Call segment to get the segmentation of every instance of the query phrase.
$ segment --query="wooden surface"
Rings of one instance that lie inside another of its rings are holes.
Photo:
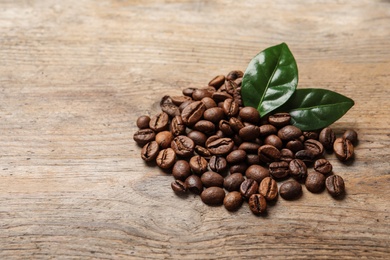
[[[157,259],[164,258],[187,259],[325,259],[390,258],[390,130],[390,1],[205,1],[175,0],[157,1],[115,0],[23,1],[1,0],[0,8],[0,259],[117,259],[134,258]],[[289,202],[280,198],[264,218],[253,216],[245,204],[237,213],[229,213],[222,207],[207,207],[197,197],[177,198],[170,189],[172,177],[155,168],[146,166],[140,158],[140,149],[132,140],[136,118],[143,114],[153,115],[159,110],[158,103],[163,94],[180,94],[185,87],[204,87],[212,77],[237,69],[245,70],[250,59],[261,50],[285,41],[295,55],[299,69],[299,87],[319,87],[337,91],[355,100],[355,106],[332,127],[339,133],[348,128],[357,129],[360,138],[355,161],[349,165],[340,164],[334,156],[329,157],[334,166],[334,172],[345,178],[347,194],[343,200],[334,200],[325,192],[315,195],[305,190],[301,200]]]

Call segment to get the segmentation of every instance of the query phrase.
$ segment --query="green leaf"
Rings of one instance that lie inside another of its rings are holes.
[[[297,127],[304,131],[315,130],[326,127],[333,123],[340,118],[354,105],[354,101],[351,99],[338,93],[324,89],[319,89],[309,88],[307,89],[297,89],[290,99],[283,106],[278,109],[278,111],[289,112],[292,118],[291,123]]]
[[[295,91],[298,81],[298,71],[295,59],[285,42],[280,44],[266,49],[258,54],[252,59],[247,68],[243,77],[241,92],[244,105],[254,107],[258,110],[261,116],[264,116],[282,105],[288,100]]]

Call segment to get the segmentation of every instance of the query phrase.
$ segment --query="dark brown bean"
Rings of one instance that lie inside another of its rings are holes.
[[[205,146],[205,143],[207,139],[207,136],[203,133],[199,131],[190,131],[187,135],[188,138],[192,139],[192,140],[195,144],[196,145]]]
[[[199,131],[208,135],[212,135],[214,134],[216,129],[215,130],[215,126],[211,121],[203,120],[199,120],[193,127],[193,129]]]
[[[206,109],[213,108],[211,107],[216,107],[217,105],[215,101],[211,98],[210,97],[206,97],[202,99],[201,102],[203,102],[205,105]]]
[[[248,178],[253,179],[258,183],[262,183],[260,182],[265,178],[270,176],[269,169],[264,167],[260,165],[250,165],[245,172],[245,176]]]
[[[235,164],[243,162],[246,160],[246,152],[243,150],[235,150],[231,152],[230,152],[226,157],[227,162],[230,164]]]
[[[334,131],[331,128],[327,127],[323,129],[322,129],[319,135],[319,140],[323,145],[326,150],[332,150],[333,148],[333,144],[336,138]]]
[[[190,175],[185,181],[186,186],[189,191],[197,195],[201,194],[203,190],[203,185],[200,178],[196,175]]]
[[[318,140],[319,136],[319,133],[315,131],[305,131],[304,130],[303,135],[305,139],[305,140],[312,139]]]
[[[274,200],[278,195],[278,187],[276,181],[270,177],[265,177],[261,182],[258,190],[259,194],[263,195],[266,200],[271,201],[269,200]]]
[[[195,174],[200,175],[205,172],[207,171],[207,167],[208,163],[206,159],[198,155],[196,155],[190,158],[189,164],[191,169]]]
[[[147,128],[145,129],[141,129],[135,132],[133,136],[134,141],[138,144],[138,145],[143,146],[148,143],[155,140],[156,133],[151,129]]]
[[[228,175],[224,180],[224,188],[229,191],[239,191],[240,187],[240,186],[245,179],[241,173],[235,173]]]
[[[225,99],[223,103],[223,110],[226,116],[233,117],[237,115],[239,111],[239,106],[237,102],[232,99]]]
[[[285,126],[278,131],[278,136],[284,141],[289,141],[298,138],[302,135],[302,131],[298,128],[292,125],[288,125],[286,126]]]
[[[246,126],[245,126],[239,130],[239,136],[243,139],[241,140],[247,141],[251,141],[259,137],[259,127],[254,125],[248,125]]]
[[[244,73],[242,71],[238,70],[234,70],[230,72],[229,72],[227,76],[226,75],[226,80],[236,80],[238,78],[242,78]]]
[[[235,164],[230,166],[229,171],[231,173],[237,173],[235,172],[243,173],[243,175],[248,167],[248,164],[247,166],[246,162],[240,162],[242,163]]]
[[[201,198],[204,203],[211,206],[215,206],[222,205],[225,197],[225,192],[222,188],[218,187],[208,187],[210,188],[206,188],[201,194]]]
[[[184,134],[186,130],[186,126],[185,126],[183,121],[181,117],[182,116],[175,116],[171,121],[170,127],[171,129],[172,134],[175,136],[182,135]]]
[[[321,142],[318,141],[313,139],[309,139],[304,142],[304,148],[305,150],[309,150],[313,152],[315,156],[316,157],[321,156],[323,154],[324,150],[324,148]]]
[[[244,107],[240,110],[239,115],[242,121],[248,122],[256,125],[259,124],[260,120],[260,115],[258,111],[255,108],[251,107],[247,106],[249,107]]]
[[[295,153],[296,152],[304,149],[304,146],[302,142],[298,139],[293,139],[295,140],[291,140],[287,142],[285,147]]]
[[[176,180],[172,182],[171,185],[172,190],[177,194],[182,195],[180,194],[185,194],[187,191],[187,186],[184,181],[178,180]]]
[[[171,117],[176,117],[174,116],[180,115],[180,111],[178,107],[172,103],[172,101],[170,97],[168,96],[164,96],[161,101],[160,103],[160,107],[163,112],[167,114]]]
[[[203,114],[204,119],[213,122],[214,124],[218,124],[220,120],[224,119],[225,114],[224,113],[223,109],[219,107],[213,107],[204,111],[204,116]]]
[[[199,101],[197,101],[190,104],[184,108],[181,114],[182,119],[185,125],[187,125],[192,126],[202,118],[204,111],[205,113],[206,108],[203,102]]]
[[[243,198],[240,192],[236,191],[232,191],[232,192],[227,193],[224,199],[223,203],[225,207],[228,211],[235,211],[239,209],[242,205],[243,202]]]
[[[323,174],[316,172],[312,172],[308,174],[308,175],[305,182],[306,189],[313,193],[317,193],[321,192],[324,188],[325,184],[325,178]]]
[[[277,161],[280,159],[281,155],[280,151],[278,149],[271,145],[262,145],[258,150],[258,154],[260,158],[261,161],[265,163],[270,163],[276,161]]]
[[[289,162],[294,159],[294,153],[290,150],[286,148],[284,148],[280,150],[281,155],[280,160],[283,161]]]
[[[269,116],[268,118],[268,122],[276,127],[280,128],[289,124],[291,119],[291,117],[289,113],[276,113],[274,114]]]
[[[227,154],[233,150],[234,144],[233,140],[229,138],[220,138],[213,141],[209,143],[206,143],[206,148],[214,155],[223,155]]]
[[[219,88],[224,84],[225,80],[225,76],[223,75],[218,75],[209,82],[208,85],[211,86],[215,87],[217,89]]]
[[[245,199],[249,199],[250,196],[258,192],[258,184],[255,180],[251,179],[246,179],[245,181],[241,183],[240,187],[240,191],[241,193]]]
[[[184,157],[188,157],[192,155],[194,151],[195,145],[193,140],[188,137],[183,135],[179,135],[173,139],[171,143],[171,147],[178,156]]]
[[[287,181],[282,184],[279,189],[279,193],[282,198],[286,200],[291,200],[299,198],[302,194],[302,188],[300,183],[299,183],[295,180],[289,180],[291,181]]]
[[[268,124],[264,124],[259,127],[260,136],[267,136],[272,134],[276,134],[277,132],[277,128],[275,126]]]
[[[341,195],[345,193],[345,186],[344,181],[342,177],[338,175],[332,175],[326,178],[326,187],[329,193],[334,197],[340,196]]]
[[[206,158],[211,157],[211,154],[208,150],[208,149],[202,146],[196,145],[194,150],[195,150],[196,153],[201,156]]]
[[[347,129],[343,135],[343,138],[346,139],[347,139],[354,145],[356,144],[358,140],[358,136],[356,131],[351,129]]]
[[[290,174],[289,163],[288,163],[284,161],[279,161],[281,162],[274,162],[270,163],[269,167],[269,171],[271,175],[275,178],[279,179],[287,177]]]
[[[295,153],[295,158],[304,161],[307,165],[313,163],[315,159],[316,156],[315,155],[312,151],[308,150],[300,150]]]
[[[213,93],[212,98],[216,102],[223,102],[225,100],[231,98],[229,99],[234,98],[229,93],[223,92],[218,92],[220,91]]]
[[[315,161],[314,165],[314,169],[318,172],[324,174],[326,174],[331,173],[333,168],[331,163],[328,160],[324,159],[319,159]]]
[[[145,115],[138,117],[138,118],[136,122],[137,127],[140,129],[150,128],[149,127],[150,117],[146,115]]]
[[[169,148],[168,148],[160,151],[158,155],[157,154],[156,162],[159,167],[163,169],[168,169],[172,167],[175,162],[176,158],[176,155],[173,149]]]
[[[218,123],[219,128],[224,134],[226,136],[230,136],[234,134],[234,132],[231,127],[228,121],[226,120],[220,120],[219,125]]]
[[[337,158],[342,161],[346,161],[352,158],[354,153],[354,149],[353,145],[350,140],[342,138],[337,138],[334,143],[333,145],[333,149]]]
[[[188,162],[184,160],[177,160],[173,166],[172,170],[172,174],[174,178],[180,180],[185,181],[191,174],[191,169]]]
[[[261,162],[260,157],[256,154],[247,154],[246,162],[248,166],[253,165],[259,165]]]
[[[191,97],[185,96],[171,96],[171,99],[172,103],[176,105],[176,106],[180,106],[183,102],[190,101],[192,100]]]
[[[212,97],[213,92],[208,89],[195,89],[192,94],[192,99],[196,101],[200,101],[202,99],[206,97]]]
[[[259,144],[252,142],[243,142],[238,148],[239,150],[243,150],[247,153],[257,154],[260,146]]]
[[[202,183],[204,187],[210,187],[214,186],[219,187],[223,187],[224,179],[221,175],[215,172],[211,171],[207,171],[202,174],[201,179]]]
[[[229,120],[229,123],[234,132],[238,133],[240,129],[244,127],[244,125],[239,119],[235,117],[231,117]]]
[[[268,136],[264,139],[264,144],[272,145],[273,146],[280,150],[281,149],[283,148],[283,143],[281,139],[276,135],[273,134]]]
[[[141,158],[145,161],[147,162],[155,160],[159,152],[159,146],[156,141],[152,141],[144,145],[141,151]]]
[[[187,96],[192,97],[193,92],[198,88],[186,88],[182,90],[183,95]]]
[[[159,146],[163,149],[170,147],[171,143],[173,139],[173,136],[171,132],[169,131],[163,131],[156,134],[155,140]]]
[[[262,214],[266,212],[267,206],[266,199],[260,194],[254,194],[252,195],[251,195],[248,202],[250,210],[255,214],[257,215]]]
[[[227,166],[227,162],[225,158],[224,157],[218,156],[213,155],[210,159],[209,162],[209,168],[213,171],[220,173],[226,170]]]
[[[298,180],[304,180],[307,176],[307,167],[306,165],[302,160],[298,159],[293,159],[289,164],[290,174],[292,177]]]

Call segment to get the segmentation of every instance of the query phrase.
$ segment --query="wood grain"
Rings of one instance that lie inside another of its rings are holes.
[[[177,0],[155,1],[122,0],[16,1],[0,1],[0,153],[0,259],[143,259],[175,258],[181,259],[390,259],[389,187],[390,183],[390,100],[390,2],[370,0],[358,1],[206,1]],[[299,87],[318,87],[337,91],[354,99],[356,104],[345,116],[332,126],[339,134],[348,128],[357,129],[360,140],[353,163],[346,166],[330,155],[335,171],[345,179],[348,194],[341,200],[334,200],[327,193],[311,194],[304,189],[303,198],[290,202],[279,199],[265,217],[255,217],[245,205],[236,213],[229,213],[222,207],[207,207],[195,196],[180,198],[174,195],[170,188],[172,177],[156,168],[145,165],[139,155],[140,149],[132,140],[136,118],[143,114],[153,115],[159,110],[158,103],[164,94],[180,94],[183,88],[205,86],[212,77],[237,69],[244,70],[252,57],[263,49],[281,42],[287,42],[299,64]]]

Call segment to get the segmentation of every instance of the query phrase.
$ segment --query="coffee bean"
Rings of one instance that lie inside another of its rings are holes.
[[[208,135],[211,135],[215,133],[215,126],[211,121],[203,120],[199,120],[193,127],[193,129],[199,131]]]
[[[242,78],[244,73],[242,71],[238,70],[234,70],[234,71],[229,72],[227,76],[226,75],[226,80],[236,80],[238,78]]]
[[[176,158],[176,155],[173,149],[171,148],[166,148],[168,149],[164,149],[159,152],[156,159],[156,162],[159,167],[163,169],[168,169],[172,167],[175,162]]]
[[[318,141],[313,139],[309,139],[304,142],[304,148],[305,150],[309,150],[313,152],[315,156],[316,157],[321,156],[323,154],[324,150],[324,148],[321,142]]]
[[[232,151],[234,144],[233,140],[229,138],[220,138],[207,144],[206,142],[206,148],[214,155],[223,155],[227,154]]]
[[[199,155],[203,157],[207,157],[205,158],[211,157],[211,154],[208,150],[208,149],[202,146],[198,145],[196,145],[194,151],[195,149],[195,152]]]
[[[298,159],[293,159],[289,164],[290,174],[292,177],[298,180],[304,180],[307,176],[307,167],[306,165],[302,160]]]
[[[258,154],[259,156],[261,161],[265,163],[270,163],[276,161],[277,161],[280,159],[281,155],[280,151],[278,149],[271,145],[264,145],[258,148]]]
[[[235,117],[231,117],[229,120],[229,123],[232,129],[235,133],[238,133],[240,129],[244,127],[244,125],[239,119]]]
[[[241,207],[243,202],[243,198],[240,192],[236,191],[232,191],[225,195],[225,197],[223,203],[224,207],[229,211],[234,211],[238,210]]]
[[[257,154],[247,154],[246,162],[248,166],[253,165],[259,165],[261,163],[260,158]]]
[[[221,175],[215,172],[211,171],[207,171],[202,174],[201,179],[202,183],[204,187],[210,187],[214,186],[219,187],[223,187],[224,179]]]
[[[258,184],[255,180],[251,179],[246,179],[245,181],[241,183],[240,187],[240,191],[241,193],[245,199],[249,199],[250,196],[258,192]]]
[[[266,168],[260,165],[250,165],[245,172],[245,175],[247,178],[255,180],[257,183],[261,183],[261,181],[265,178],[270,176],[270,174],[268,168]]]
[[[182,90],[183,95],[186,96],[192,97],[193,92],[198,88],[186,88]]]
[[[206,97],[212,97],[213,92],[208,89],[195,89],[192,94],[192,99],[196,101],[200,101],[202,99]]]
[[[176,106],[180,106],[183,102],[190,101],[192,100],[191,97],[185,96],[171,96],[171,99],[172,103],[176,105]]]
[[[332,172],[332,165],[328,160],[324,159],[319,159],[315,161],[314,165],[314,169],[318,172],[323,174],[327,174]]]
[[[270,177],[265,177],[261,182],[259,186],[259,194],[263,195],[266,200],[271,201],[269,200],[274,200],[278,195],[278,187],[276,181]]]
[[[202,99],[201,102],[203,102],[207,110],[208,109],[214,107],[218,106],[217,105],[215,101],[211,98],[210,97],[206,97]]]
[[[255,194],[251,195],[248,202],[250,210],[255,214],[257,215],[265,213],[267,208],[266,199],[260,194]]]
[[[190,175],[185,181],[186,186],[189,191],[197,195],[201,194],[203,190],[203,185],[200,178],[196,175]]]
[[[232,99],[233,97],[233,96],[225,92],[218,92],[220,91],[213,93],[212,98],[214,101],[218,103],[218,102],[222,102],[227,99]]]
[[[245,180],[242,174],[240,173],[235,173],[228,175],[224,180],[224,188],[229,191],[239,191],[240,187],[240,186],[244,181]]]
[[[188,162],[184,160],[177,160],[175,164],[173,165],[172,172],[173,177],[176,179],[184,181],[191,175],[191,169]]]
[[[350,140],[341,138],[337,138],[334,143],[333,145],[333,149],[337,158],[342,161],[346,161],[353,157],[354,152],[354,148],[353,145]]]
[[[164,103],[160,106],[162,111],[171,117],[174,117],[180,115],[180,111],[179,107],[178,107],[172,103]]]
[[[313,139],[318,140],[319,136],[319,133],[315,131],[305,131],[304,130],[303,135],[306,141],[308,139]]]
[[[238,148],[239,150],[243,150],[247,153],[250,154],[248,153],[257,154],[258,152],[258,150],[260,146],[259,144],[252,142],[243,142]]]
[[[286,147],[288,149],[292,151],[292,152],[296,152],[304,149],[304,146],[302,142],[298,139],[293,139],[295,140],[291,140],[287,142]]]
[[[277,128],[275,126],[268,124],[264,124],[259,127],[260,136],[267,136],[272,134],[276,134],[277,132]]]
[[[156,141],[152,141],[144,145],[141,151],[141,158],[147,162],[155,160],[159,152],[159,146]]]
[[[283,161],[289,162],[294,159],[294,153],[290,150],[286,148],[284,148],[280,150],[281,155],[280,160]]]
[[[223,109],[219,107],[212,107],[214,108],[210,108],[204,111],[204,116],[203,114],[204,119],[213,122],[214,124],[218,124],[220,120],[224,119],[225,115]]]
[[[239,111],[239,107],[238,103],[234,101],[235,100],[228,98],[230,99],[225,99],[223,103],[223,110],[226,116],[233,117],[237,115]]]
[[[226,170],[227,166],[227,162],[225,158],[220,156],[216,156],[214,155],[210,158],[209,163],[209,168],[213,171],[219,173],[220,173]]]
[[[332,150],[334,141],[335,141],[336,137],[334,132],[331,128],[327,127],[323,129],[322,129],[319,135],[319,140],[323,145],[326,150]]]
[[[183,135],[178,135],[180,136],[175,137],[171,143],[171,147],[178,156],[184,157],[188,157],[192,155],[193,154],[195,145],[193,140],[188,137]]]
[[[279,193],[282,198],[286,200],[293,200],[299,198],[302,194],[302,188],[300,183],[299,183],[295,180],[289,180],[291,181],[287,181],[282,184],[279,189]]]
[[[295,153],[295,158],[304,161],[306,164],[310,164],[314,162],[316,156],[315,155],[311,150],[300,150]]]
[[[154,131],[151,129],[147,128],[145,129],[141,129],[134,133],[133,138],[134,140],[138,145],[143,146],[148,143],[154,140],[156,135]]]
[[[172,182],[171,185],[172,190],[177,194],[182,195],[180,194],[185,194],[187,191],[187,186],[184,181],[178,180],[176,180]]]
[[[240,162],[242,163],[235,164],[230,166],[229,171],[231,173],[237,173],[237,172],[241,173],[245,173],[246,169],[247,171],[248,165],[244,162]]]
[[[246,141],[250,141],[256,139],[258,136],[259,138],[259,127],[254,125],[248,125],[246,126],[245,126],[239,130],[239,135],[242,139],[242,140]]]
[[[195,144],[196,145],[205,146],[205,143],[207,139],[207,136],[203,133],[199,131],[190,131],[187,135],[187,137],[191,139]]]
[[[171,121],[170,127],[171,125],[171,131],[174,136],[183,135],[185,133],[186,129],[186,127],[180,115],[179,116],[175,116]]]
[[[281,162],[274,162],[270,163],[269,167],[269,171],[271,175],[275,178],[279,179],[287,177],[290,174],[289,163],[288,163],[284,161],[279,161]]]
[[[181,114],[184,109],[185,108],[189,105],[195,102],[196,101],[190,100],[183,102],[179,107],[179,111],[180,111],[179,115],[181,115]]]
[[[326,178],[326,187],[329,193],[334,197],[336,197],[342,195],[345,191],[345,186],[344,181],[341,176],[337,175],[332,175]]]
[[[204,203],[208,205],[215,206],[222,205],[225,197],[225,192],[222,188],[218,187],[208,187],[210,188],[206,188],[201,194],[201,199]]]
[[[233,96],[237,95],[238,90],[239,91],[238,87],[239,88],[237,84],[232,80],[225,80],[225,84],[224,86],[227,93]]]
[[[231,152],[226,156],[227,163],[228,162],[230,164],[235,164],[243,162],[245,162],[246,158],[246,152],[243,150],[235,150]]]
[[[284,141],[289,141],[298,138],[302,135],[302,131],[298,128],[292,125],[288,125],[286,126],[285,126],[278,131],[278,136]]]
[[[181,113],[181,116],[185,125],[191,126],[193,125],[201,119],[206,109],[205,105],[201,101],[198,101],[194,102],[185,107]]]
[[[159,132],[164,130],[168,128],[169,121],[169,117],[167,113],[163,112],[160,113],[152,117],[149,123],[149,127],[156,132]]]
[[[200,175],[206,171],[207,171],[207,167],[208,163],[206,159],[198,155],[196,155],[190,158],[189,164],[191,169],[195,174]]]
[[[351,129],[348,130],[347,129],[343,135],[343,138],[348,140],[352,142],[351,143],[355,145],[357,143],[358,139],[357,132]]]
[[[235,148],[233,149],[235,149],[243,143],[243,141],[241,137],[237,134],[236,134],[234,135],[233,135],[232,139],[235,145]]]
[[[163,131],[158,133],[157,134],[155,138],[155,139],[158,145],[163,149],[170,147],[171,143],[173,139],[173,136],[171,132],[169,131]]]
[[[230,136],[234,134],[234,133],[228,121],[226,120],[220,120],[219,125],[219,129],[223,132],[225,136]]]
[[[209,82],[208,85],[211,86],[215,87],[217,89],[219,88],[224,84],[225,80],[225,76],[223,75],[218,75]]]
[[[291,117],[289,113],[275,113],[277,114],[270,115],[268,118],[268,122],[276,127],[280,128],[289,124],[291,119]]]
[[[142,115],[144,116],[141,116],[137,119],[136,124],[139,129],[142,129],[149,128],[150,117],[146,115]]]
[[[325,184],[325,178],[323,174],[316,172],[312,172],[308,174],[308,175],[305,182],[306,189],[313,193],[317,193],[321,192],[324,188]]]
[[[242,107],[239,113],[239,117],[240,117],[242,121],[248,122],[256,125],[259,124],[260,120],[260,115],[258,111],[255,108],[251,107]]]
[[[281,139],[276,135],[273,134],[268,136],[264,139],[264,144],[272,145],[273,146],[280,150],[281,148],[282,150],[283,144],[283,143]]]

